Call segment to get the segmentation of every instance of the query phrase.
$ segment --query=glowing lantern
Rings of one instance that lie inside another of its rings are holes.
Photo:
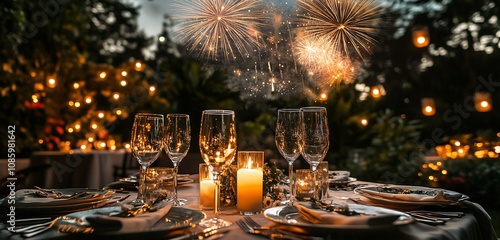
[[[420,48],[426,47],[429,45],[430,41],[428,28],[424,26],[422,27],[417,27],[413,29],[413,43],[415,47]]]
[[[488,92],[476,92],[474,95],[475,109],[479,112],[486,112],[491,111],[492,107],[492,105],[491,94]]]
[[[422,111],[423,115],[427,116],[431,116],[435,115],[436,111],[435,106],[435,102],[433,98],[424,98],[421,100],[422,106]]]

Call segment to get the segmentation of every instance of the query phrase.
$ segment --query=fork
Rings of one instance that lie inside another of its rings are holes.
[[[236,223],[244,232],[249,233],[255,235],[259,235],[268,237],[270,239],[274,239],[297,240],[302,240],[307,239],[307,240],[311,239],[314,240],[319,239],[313,237],[298,235],[300,234],[296,234],[277,228],[273,228],[273,229],[261,226],[255,222],[253,222],[257,225],[255,228],[244,220],[237,220]]]
[[[56,221],[58,219],[55,219],[53,220],[47,224],[39,226],[38,228],[33,228],[25,231],[21,233],[24,237],[29,238],[33,237],[42,233],[50,229]]]
[[[263,226],[256,222],[250,217],[245,215],[244,220],[249,225],[255,230],[271,230],[271,227],[265,226]],[[324,238],[312,236],[305,236],[287,231],[283,229],[278,228],[274,228],[274,230],[282,233],[283,234],[293,235],[301,239],[318,240],[320,240]]]

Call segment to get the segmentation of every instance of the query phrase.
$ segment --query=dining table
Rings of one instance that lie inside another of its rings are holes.
[[[429,240],[433,239],[468,240],[493,240],[497,239],[488,213],[478,204],[469,199],[458,205],[453,207],[453,211],[459,211],[465,213],[461,216],[452,218],[442,224],[432,224],[420,222],[412,219],[399,224],[380,226],[353,227],[349,225],[318,228],[313,224],[304,226],[277,222],[271,219],[267,214],[271,210],[285,206],[271,206],[260,213],[249,216],[252,219],[260,225],[301,234],[306,240],[310,236],[317,236],[313,239],[418,239]],[[210,239],[226,239],[231,240],[236,239],[240,240],[249,239],[266,239],[266,237],[245,233],[235,222],[247,216],[240,215],[235,206],[222,206],[219,217],[232,222],[231,226],[221,229],[221,233]],[[352,206],[364,203],[356,201],[361,196],[353,190],[357,187],[370,185],[385,186],[382,184],[360,181],[354,181],[343,187],[330,187],[326,198],[323,202]],[[191,210],[202,213],[208,218],[213,217],[213,210],[200,209],[198,174],[190,176],[194,181],[178,186],[178,197],[185,200],[185,204],[182,208],[186,210]],[[82,234],[62,233],[53,228],[29,239],[103,239],[98,237],[94,238],[92,234]],[[170,234],[160,234],[156,236],[146,235],[147,232],[124,234],[111,234],[105,239],[139,239],[142,235],[148,239],[182,239]],[[19,234],[15,234],[6,230],[6,226],[4,222],[0,234],[0,239],[26,239]],[[183,230],[184,232],[176,234],[184,235],[202,230],[201,226],[197,225]],[[136,192],[130,191],[118,191],[117,194],[126,194],[131,196],[125,201],[132,201],[136,196]],[[309,201],[294,203],[308,205]],[[300,238],[288,238],[292,239],[302,239]]]
[[[73,150],[69,152],[55,151],[40,151],[34,152],[30,158],[29,167],[34,168],[43,165],[49,166],[42,171],[33,173],[27,180],[27,184],[42,186],[46,188],[57,188],[78,187],[99,188],[115,180],[114,172],[114,168],[123,164],[124,159],[126,152],[123,148],[118,150],[91,150],[87,151]]]

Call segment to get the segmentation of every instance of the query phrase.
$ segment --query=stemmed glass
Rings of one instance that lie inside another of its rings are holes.
[[[301,107],[302,129],[302,137],[300,141],[301,143],[301,153],[303,157],[310,165],[312,171],[315,172],[317,167],[327,154],[329,146],[329,130],[328,125],[327,112],[325,107]]]
[[[160,114],[138,113],[135,116],[131,134],[131,150],[133,155],[137,160],[141,166],[140,171],[140,178],[139,189],[137,197],[132,203],[134,205],[142,205],[146,204],[146,200],[143,195],[145,191],[145,180],[148,167],[157,159],[161,152],[163,147],[164,131],[164,116]]]
[[[301,113],[300,109],[278,109],[278,116],[276,125],[275,142],[278,149],[280,153],[288,162],[289,181],[290,197],[288,204],[292,205],[295,200],[295,188],[294,181],[293,164],[300,154],[301,148],[300,149],[301,127]]]
[[[178,165],[187,154],[190,147],[191,138],[191,134],[190,121],[189,115],[185,114],[167,114],[166,118],[165,145],[165,151],[168,156],[173,163],[174,171],[173,177],[174,183],[174,193],[172,201],[174,206],[183,206],[184,202],[179,201],[177,193],[177,185]]]
[[[223,168],[228,166],[233,161],[236,154],[237,142],[236,129],[234,111],[230,110],[204,110],[202,114],[199,139],[200,152],[205,162],[209,167],[209,169],[215,183],[214,206],[214,217],[211,219],[205,220],[200,223],[201,226],[214,229],[230,226],[232,223],[219,218],[218,214],[218,210],[220,203],[220,178],[219,180],[220,174]]]

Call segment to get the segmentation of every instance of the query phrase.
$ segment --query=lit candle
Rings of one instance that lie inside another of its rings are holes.
[[[215,184],[213,180],[209,179],[204,179],[200,181],[200,207],[203,209],[213,209],[214,205],[214,200]]]
[[[264,156],[264,152],[256,151],[240,151],[238,154],[238,166],[239,170],[237,172],[237,208],[240,213],[246,215],[257,213],[262,211],[263,189],[263,171],[262,169]]]
[[[200,207],[202,209],[213,209],[214,207],[215,189],[215,184],[211,176],[212,176],[210,172],[209,167],[207,164],[200,164],[199,167],[199,183],[200,191],[199,195]]]

